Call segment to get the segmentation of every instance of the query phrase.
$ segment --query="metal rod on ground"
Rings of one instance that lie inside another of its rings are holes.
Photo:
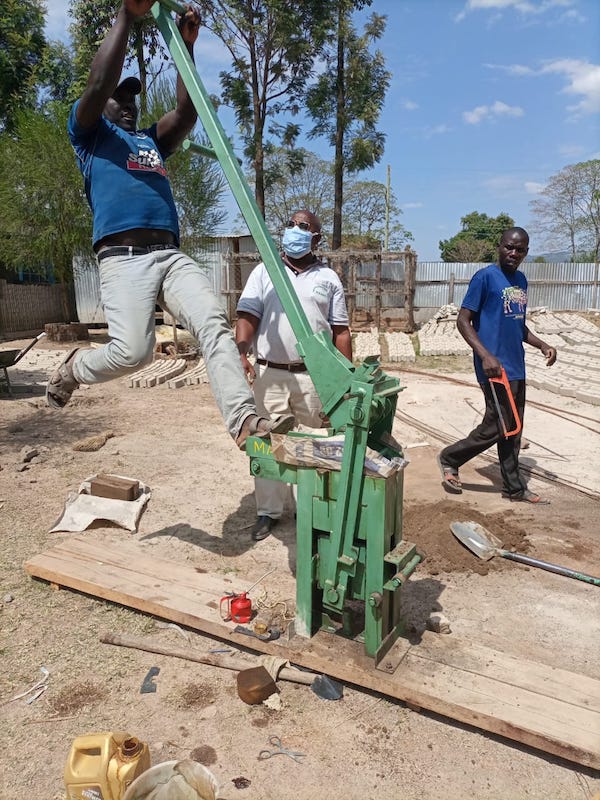
[[[100,638],[100,642],[188,660],[204,664],[237,671],[243,671],[254,665],[246,661],[229,657],[222,657],[214,655],[198,653],[184,648],[168,647],[149,639],[142,639],[123,634],[104,633]],[[310,686],[319,675],[285,667],[278,672],[278,678],[292,682]]]

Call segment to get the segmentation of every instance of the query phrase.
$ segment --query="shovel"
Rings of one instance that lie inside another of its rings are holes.
[[[187,660],[237,671],[243,671],[249,669],[246,661],[195,652],[190,649],[175,648],[166,646],[151,639],[142,639],[124,634],[104,633],[100,638],[101,642]],[[295,669],[284,667],[278,671],[278,678],[289,681],[310,686],[311,690],[321,699],[332,700],[342,699],[344,686],[325,675],[320,675],[300,669]]]
[[[451,522],[450,527],[453,534],[461,543],[482,560],[489,560],[495,556],[497,556],[552,572],[561,575],[583,581],[596,586],[600,586],[600,578],[592,576],[521,554],[502,549],[502,542],[494,535],[479,524],[474,522]]]

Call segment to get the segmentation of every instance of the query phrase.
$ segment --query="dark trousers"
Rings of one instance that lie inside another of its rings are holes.
[[[517,435],[505,438],[494,401],[489,383],[481,385],[485,398],[485,412],[482,422],[465,438],[443,449],[440,455],[442,465],[458,469],[465,463],[496,444],[503,481],[503,492],[512,495],[520,494],[527,488],[521,477],[519,467],[519,455],[521,443],[521,432]],[[525,404],[525,380],[510,381],[510,387],[520,419],[523,420]],[[513,415],[504,388],[500,385],[497,389],[498,400],[509,431],[514,425]]]

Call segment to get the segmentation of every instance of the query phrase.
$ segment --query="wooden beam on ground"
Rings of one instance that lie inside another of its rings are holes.
[[[400,639],[377,667],[365,654],[362,644],[322,632],[308,640],[297,636],[266,642],[233,632],[232,627],[220,618],[219,602],[226,589],[225,578],[198,572],[193,566],[157,557],[135,541],[122,539],[95,541],[90,533],[63,540],[50,550],[29,560],[24,567],[29,575],[163,618],[256,651],[281,656],[300,666],[419,707],[592,768],[600,768],[600,680],[526,660],[448,636],[426,633],[417,646]]]

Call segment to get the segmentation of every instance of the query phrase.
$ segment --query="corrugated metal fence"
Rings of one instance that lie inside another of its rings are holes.
[[[579,311],[598,307],[599,291],[599,265],[592,263],[548,263],[527,262],[520,267],[527,277],[529,286],[528,308],[543,306],[553,310],[562,310]],[[450,303],[460,306],[466,292],[469,281],[475,272],[486,265],[477,263],[418,262],[416,288],[414,303],[416,307],[427,308],[437,308]]]
[[[85,324],[106,324],[101,301],[99,272],[95,257],[91,253],[85,256],[79,256],[74,259],[74,286],[79,321]],[[222,283],[227,276],[226,264],[232,245],[231,240],[239,237],[219,237],[217,238],[196,238],[182,242],[182,249],[196,259],[210,280],[216,296],[221,299],[223,307],[227,309],[226,291]]]
[[[355,319],[363,317],[366,324],[401,317],[406,310],[406,253],[384,255],[355,252],[344,255],[338,250],[337,259],[333,253],[323,254],[340,275],[347,292],[349,306]],[[600,300],[598,263],[540,263],[526,262],[522,268],[529,280],[529,308],[543,306],[556,311],[597,309]],[[183,249],[194,256],[205,270],[230,319],[234,319],[237,300],[250,272],[259,259],[252,237],[232,237],[193,238],[181,244]],[[45,322],[63,321],[58,286],[23,286],[2,281],[0,287],[0,328],[3,332],[41,328]],[[449,303],[460,305],[471,277],[484,264],[470,263],[418,262],[414,289],[414,309],[419,310],[418,321],[427,320],[433,311]],[[75,259],[75,292],[79,322],[86,324],[105,324],[101,302],[98,268],[92,255]],[[387,309],[397,313],[386,314]]]

